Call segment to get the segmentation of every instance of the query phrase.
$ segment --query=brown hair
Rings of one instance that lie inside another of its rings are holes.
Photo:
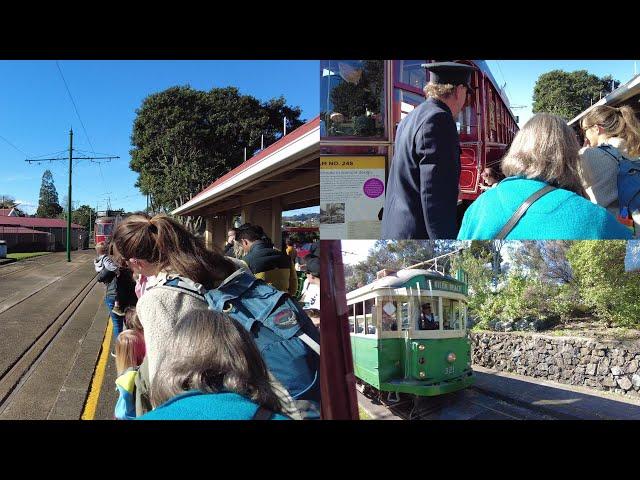
[[[179,394],[191,390],[214,393],[228,391],[237,393],[275,412],[282,412],[282,407],[271,385],[267,368],[251,335],[235,320],[223,313],[207,310],[191,310],[181,318],[173,328],[171,338],[163,350],[151,387],[151,400],[155,407]]]
[[[126,369],[139,366],[144,359],[146,352],[144,338],[141,332],[132,329],[128,329],[123,331],[118,335],[115,348],[116,358],[116,366],[117,374],[121,375]]]
[[[541,180],[551,185],[572,191],[582,196],[586,197],[581,181],[579,166],[579,145],[573,131],[561,117],[547,113],[539,113],[530,119],[516,135],[506,156],[502,159],[501,168],[503,174],[507,176],[520,176],[530,179]]]
[[[618,108],[605,105],[601,105],[595,107],[584,116],[581,121],[581,126],[584,130],[596,124],[604,129],[606,136],[611,137],[618,137],[623,139],[628,152],[632,157],[636,157],[640,156],[640,123],[634,113],[633,109],[629,106],[623,106]]]
[[[202,239],[196,237],[177,221],[166,215],[157,215],[152,218],[139,215],[132,215],[119,224],[113,234],[112,241],[118,253],[124,259],[137,258],[158,266],[162,270],[172,271],[201,284],[208,289],[214,288],[218,283],[236,270],[235,266],[224,257],[216,246],[212,251],[206,248]]]
[[[131,329],[142,332],[144,331],[143,327],[137,315],[136,307],[127,307],[125,310],[125,325],[127,329]]]

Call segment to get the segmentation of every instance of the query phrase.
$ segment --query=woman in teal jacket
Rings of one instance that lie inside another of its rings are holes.
[[[265,419],[281,420],[290,418],[282,414],[282,406],[271,384],[267,368],[250,334],[237,322],[225,314],[208,310],[190,312],[176,322],[170,340],[163,347],[159,364],[151,384],[151,401],[155,409],[139,418],[150,420],[238,420]]]
[[[557,187],[533,203],[505,239],[537,240],[629,239],[633,234],[605,209],[592,203],[586,198],[579,170],[579,145],[573,130],[559,117],[543,113],[538,114],[528,121],[516,136],[509,151],[502,161],[502,171],[507,177],[495,187],[482,194],[466,211],[458,236],[459,240],[488,240],[494,238],[524,201],[535,192],[547,185]]]

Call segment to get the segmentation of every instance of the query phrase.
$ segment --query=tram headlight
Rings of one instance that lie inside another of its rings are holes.
[[[418,346],[418,350],[422,351],[425,350],[425,345],[423,344],[419,344]]]
[[[426,373],[424,371],[420,371],[419,373],[419,377],[421,378],[425,378],[426,377]]]
[[[454,352],[450,352],[447,357],[447,361],[450,363],[454,363],[456,360],[456,355]]]

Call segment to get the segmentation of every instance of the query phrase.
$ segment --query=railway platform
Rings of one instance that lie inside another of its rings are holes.
[[[113,418],[113,408],[116,400],[114,359],[109,355],[110,323],[104,301],[104,285],[96,283],[92,262],[95,252],[88,250],[72,253],[72,262],[67,262],[64,251],[0,267],[0,419],[17,420],[55,419],[60,420],[77,420],[81,418]]]

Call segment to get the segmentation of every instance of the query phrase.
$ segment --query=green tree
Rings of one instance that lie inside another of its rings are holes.
[[[36,217],[47,218],[57,218],[60,213],[62,212],[63,208],[59,203],[58,194],[54,184],[53,177],[51,171],[47,170],[43,174],[39,197],[39,204],[36,213]]]
[[[613,87],[619,86],[619,81],[613,80],[611,76],[600,78],[583,70],[568,72],[560,70],[555,70],[540,75],[534,87],[532,113],[545,112],[557,115],[569,120],[573,118],[611,91],[613,81]]]
[[[535,277],[546,283],[555,283],[568,284],[572,282],[573,278],[571,267],[567,258],[566,254],[573,242],[569,241],[522,241],[512,256],[514,263],[527,272],[530,276]]]
[[[300,107],[289,107],[283,97],[262,102],[250,95],[241,95],[236,87],[216,88],[209,91],[200,91],[187,86],[176,86],[146,97],[137,111],[131,138],[132,146],[130,168],[140,174],[136,185],[144,195],[150,194],[152,212],[168,212],[185,203],[215,180],[243,162],[245,146],[249,155],[260,148],[262,134],[266,145],[271,144],[282,135],[283,117],[287,118],[293,130],[302,124]],[[180,219],[193,231],[198,230],[202,222],[201,217]]]
[[[76,209],[72,211],[72,221],[77,224],[82,225],[89,231],[96,218],[96,214],[95,210],[88,205],[83,205]]]
[[[624,260],[626,252],[626,242],[611,240],[573,242],[567,253],[567,257],[570,263],[582,298],[585,304],[594,310],[595,315],[607,325],[632,326],[637,327],[640,323],[640,284],[636,275],[630,272],[625,272],[624,265]]]
[[[14,197],[12,195],[2,194],[0,196],[0,208],[6,209],[10,209],[15,207],[17,204]]]
[[[15,213],[20,217],[25,217],[28,215],[18,207],[19,203],[16,201],[14,196],[5,194],[0,194],[0,208],[7,209],[14,209]]]

